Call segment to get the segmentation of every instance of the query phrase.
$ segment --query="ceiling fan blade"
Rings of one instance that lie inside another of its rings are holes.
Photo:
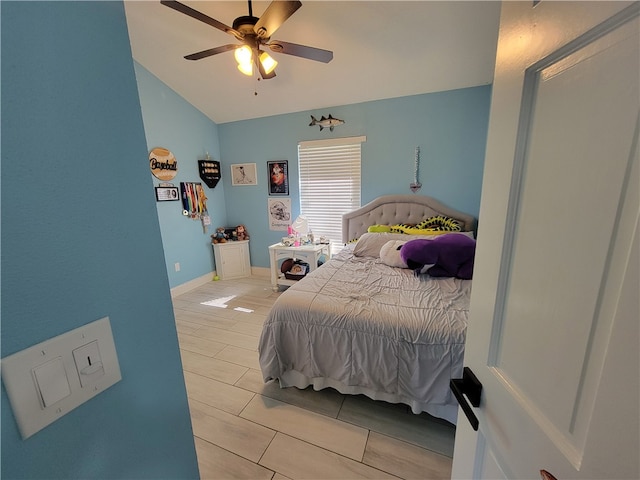
[[[227,44],[222,46],[209,49],[199,52],[188,55],[183,58],[190,60],[197,60],[228,51],[233,50],[242,46],[242,45],[231,44]]]
[[[233,36],[240,40],[244,39],[244,35],[240,32],[188,6],[177,1],[167,0],[161,0],[161,4],[171,8],[179,12],[187,15]]]
[[[261,38],[270,38],[278,28],[294,13],[303,5],[299,0],[287,1],[274,0],[267,8],[254,27],[255,33]]]
[[[329,63],[333,58],[333,52],[326,50],[316,48],[278,40],[274,40],[267,45],[273,52],[287,54],[325,63]]]

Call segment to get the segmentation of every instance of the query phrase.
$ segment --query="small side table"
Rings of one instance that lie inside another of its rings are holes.
[[[216,264],[216,274],[223,280],[247,277],[251,275],[251,270],[249,248],[249,240],[242,241],[231,241],[224,243],[213,244],[214,255]]]
[[[309,264],[309,272],[315,270],[320,256],[324,255],[330,260],[331,252],[330,244],[319,244],[305,245],[296,247],[292,246],[286,246],[281,243],[269,246],[271,278],[271,283],[274,291],[278,291],[280,285],[291,286],[299,280],[287,280],[280,270],[279,265],[279,260],[288,258],[299,259],[304,261]]]

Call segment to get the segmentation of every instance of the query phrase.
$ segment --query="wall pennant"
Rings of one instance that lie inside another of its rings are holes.
[[[207,153],[206,159],[198,160],[199,175],[202,180],[209,188],[213,188],[217,185],[221,178],[220,162],[211,159]]]

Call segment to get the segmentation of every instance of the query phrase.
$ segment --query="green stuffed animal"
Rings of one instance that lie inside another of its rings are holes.
[[[389,233],[393,230],[391,230],[391,226],[387,225],[371,225],[373,226],[369,226],[367,231],[370,233]]]
[[[368,233],[399,233],[413,235],[436,235],[454,231],[462,231],[460,224],[457,220],[442,215],[429,218],[416,225],[397,224],[395,225],[373,225],[368,228]]]

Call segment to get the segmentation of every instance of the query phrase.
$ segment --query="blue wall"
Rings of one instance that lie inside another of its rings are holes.
[[[156,202],[170,285],[174,287],[190,280],[210,273],[214,268],[214,262],[210,235],[216,227],[227,223],[224,186],[222,182],[212,189],[199,179],[197,160],[204,158],[207,152],[213,160],[220,160],[217,125],[163,83],[143,67],[136,63],[135,67],[139,90],[148,148],[149,152],[155,147],[163,147],[169,149],[178,160],[178,174],[170,182],[177,186],[182,182],[201,182],[208,200],[207,205],[212,224],[205,233],[199,220],[194,220],[182,215],[182,202]],[[156,186],[161,182],[148,171],[148,174]],[[175,271],[175,262],[180,263],[180,272]]]
[[[158,145],[170,149],[178,160],[179,173],[173,181],[177,186],[180,181],[198,181],[196,160],[208,151],[213,158],[221,161],[222,179],[214,189],[206,188],[212,224],[208,234],[203,234],[201,225],[180,215],[181,207],[177,202],[162,202],[157,205],[170,284],[174,287],[208,273],[215,268],[208,235],[218,226],[245,224],[251,237],[250,248],[252,267],[269,267],[267,247],[281,239],[283,232],[269,230],[267,212],[267,160],[288,160],[291,199],[294,216],[299,213],[297,147],[299,141],[362,135],[368,137],[362,148],[362,203],[384,194],[410,193],[409,185],[414,179],[414,147],[421,146],[421,194],[431,195],[450,206],[478,216],[491,92],[491,86],[484,86],[327,108],[321,111],[308,111],[216,125],[142,66],[135,65],[149,150]],[[230,165],[236,163],[257,163],[258,186],[231,186]],[[318,117],[329,114],[347,121],[332,132],[309,126],[310,115]],[[173,265],[180,261],[181,271],[176,273]]]
[[[152,183],[149,173],[146,142],[122,2],[1,2],[2,65],[2,186],[1,344],[3,357],[102,317],[110,317],[123,380],[28,439],[21,439],[3,386],[1,401],[2,478],[196,478],[198,472]]]
[[[299,213],[297,147],[298,141],[364,135],[368,138],[362,148],[362,204],[384,194],[410,193],[409,186],[414,177],[414,150],[417,145],[421,148],[420,180],[423,186],[419,193],[432,196],[450,206],[478,217],[491,91],[490,85],[471,88],[384,100],[223,124],[218,126],[228,221],[232,225],[245,224],[251,236],[251,262],[253,266],[268,267],[269,262],[267,246],[280,240],[284,232],[269,231],[267,216],[267,160],[288,160],[291,197],[294,216]],[[235,163],[257,163],[258,186],[230,186],[229,165]],[[332,132],[309,126],[310,115],[319,116],[330,114],[347,122]]]

